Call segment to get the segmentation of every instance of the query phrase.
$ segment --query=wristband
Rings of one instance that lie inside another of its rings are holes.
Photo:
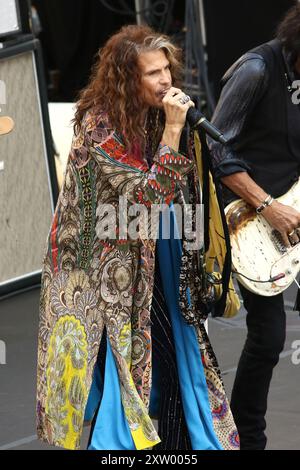
[[[273,203],[274,199],[271,195],[268,195],[266,199],[261,203],[261,205],[256,208],[256,213],[259,214],[268,206],[269,206]]]

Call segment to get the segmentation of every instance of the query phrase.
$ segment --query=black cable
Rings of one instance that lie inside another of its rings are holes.
[[[268,279],[269,280],[261,280],[253,279],[249,277],[244,274],[234,270],[231,271],[235,274],[237,274],[253,282],[258,283],[268,283],[273,282],[277,280],[281,279],[286,276],[283,273],[281,274]]]
[[[150,11],[153,15],[158,16],[162,16],[166,14],[168,12],[169,8],[169,4],[168,0],[157,0],[156,2],[155,0],[149,8],[146,8],[136,12],[136,14],[139,14]],[[161,5],[165,8],[164,9],[162,12],[156,11],[155,10],[159,8]]]
[[[170,0],[166,2],[167,10],[166,8],[166,13],[164,17],[162,15],[161,20],[161,21],[159,29],[162,32],[166,33],[168,32],[172,21],[172,17],[173,13],[175,0]]]
[[[132,16],[136,16],[136,12],[129,7],[127,9],[126,6],[123,10],[119,8],[116,8],[112,6],[105,0],[99,0],[99,1],[104,7],[113,12],[117,14]]]
[[[158,0],[153,3],[150,7],[137,11],[133,10],[128,6],[126,6],[125,0],[120,0],[121,4],[123,5],[123,9],[114,7],[106,0],[99,0],[102,5],[109,10],[117,14],[123,15],[134,16],[145,13],[150,12],[151,14],[159,17],[165,15],[169,10],[168,1],[166,0]],[[162,12],[156,11],[154,11],[161,7],[161,4],[164,8]]]
[[[191,40],[190,27],[191,29],[190,20],[190,7],[189,2],[186,2],[185,7],[185,26],[186,30],[185,37],[185,81],[187,84],[190,83],[192,84],[192,74],[193,58],[193,54]]]
[[[205,93],[206,100],[209,114],[211,116],[215,107],[215,102],[209,81],[206,61],[205,56],[205,47],[203,43],[202,36],[201,21],[199,5],[196,0],[186,1],[185,8],[185,25],[186,29],[185,48],[185,83],[193,85],[196,85],[199,91],[199,97],[201,102],[202,89]],[[197,75],[192,74],[195,68],[197,72]],[[200,107],[201,108],[200,101],[199,103]]]
[[[135,9],[134,11],[131,7],[128,6],[127,1],[128,0],[119,0],[119,2],[122,8],[124,8],[124,10],[131,11],[129,12],[135,13]]]
[[[211,115],[215,107],[215,101],[211,89],[209,82],[208,77],[207,67],[205,57],[204,46],[202,38],[202,34],[200,16],[199,3],[194,0],[191,3],[193,9],[192,14],[192,19],[194,23],[192,27],[192,31],[193,43],[195,50],[194,52],[199,73],[200,78],[202,80],[206,94],[208,107]]]

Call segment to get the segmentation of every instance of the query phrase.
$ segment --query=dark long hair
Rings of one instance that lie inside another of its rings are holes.
[[[300,3],[291,8],[280,23],[277,29],[277,37],[282,43],[286,50],[293,55],[294,59],[298,56],[300,56]]]

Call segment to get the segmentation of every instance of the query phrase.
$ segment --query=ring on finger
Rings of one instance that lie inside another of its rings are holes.
[[[187,95],[185,95],[179,99],[179,102],[184,105],[185,104],[189,102],[190,101],[190,97]]]
[[[293,235],[295,232],[295,228],[292,232],[288,233],[288,235],[289,237]]]

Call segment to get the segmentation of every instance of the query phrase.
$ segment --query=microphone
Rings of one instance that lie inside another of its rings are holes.
[[[209,122],[206,118],[199,110],[194,107],[190,107],[187,112],[186,118],[190,126],[194,128],[200,127],[204,129],[207,134],[215,140],[223,144],[227,144],[227,139],[223,135],[213,124]]]

